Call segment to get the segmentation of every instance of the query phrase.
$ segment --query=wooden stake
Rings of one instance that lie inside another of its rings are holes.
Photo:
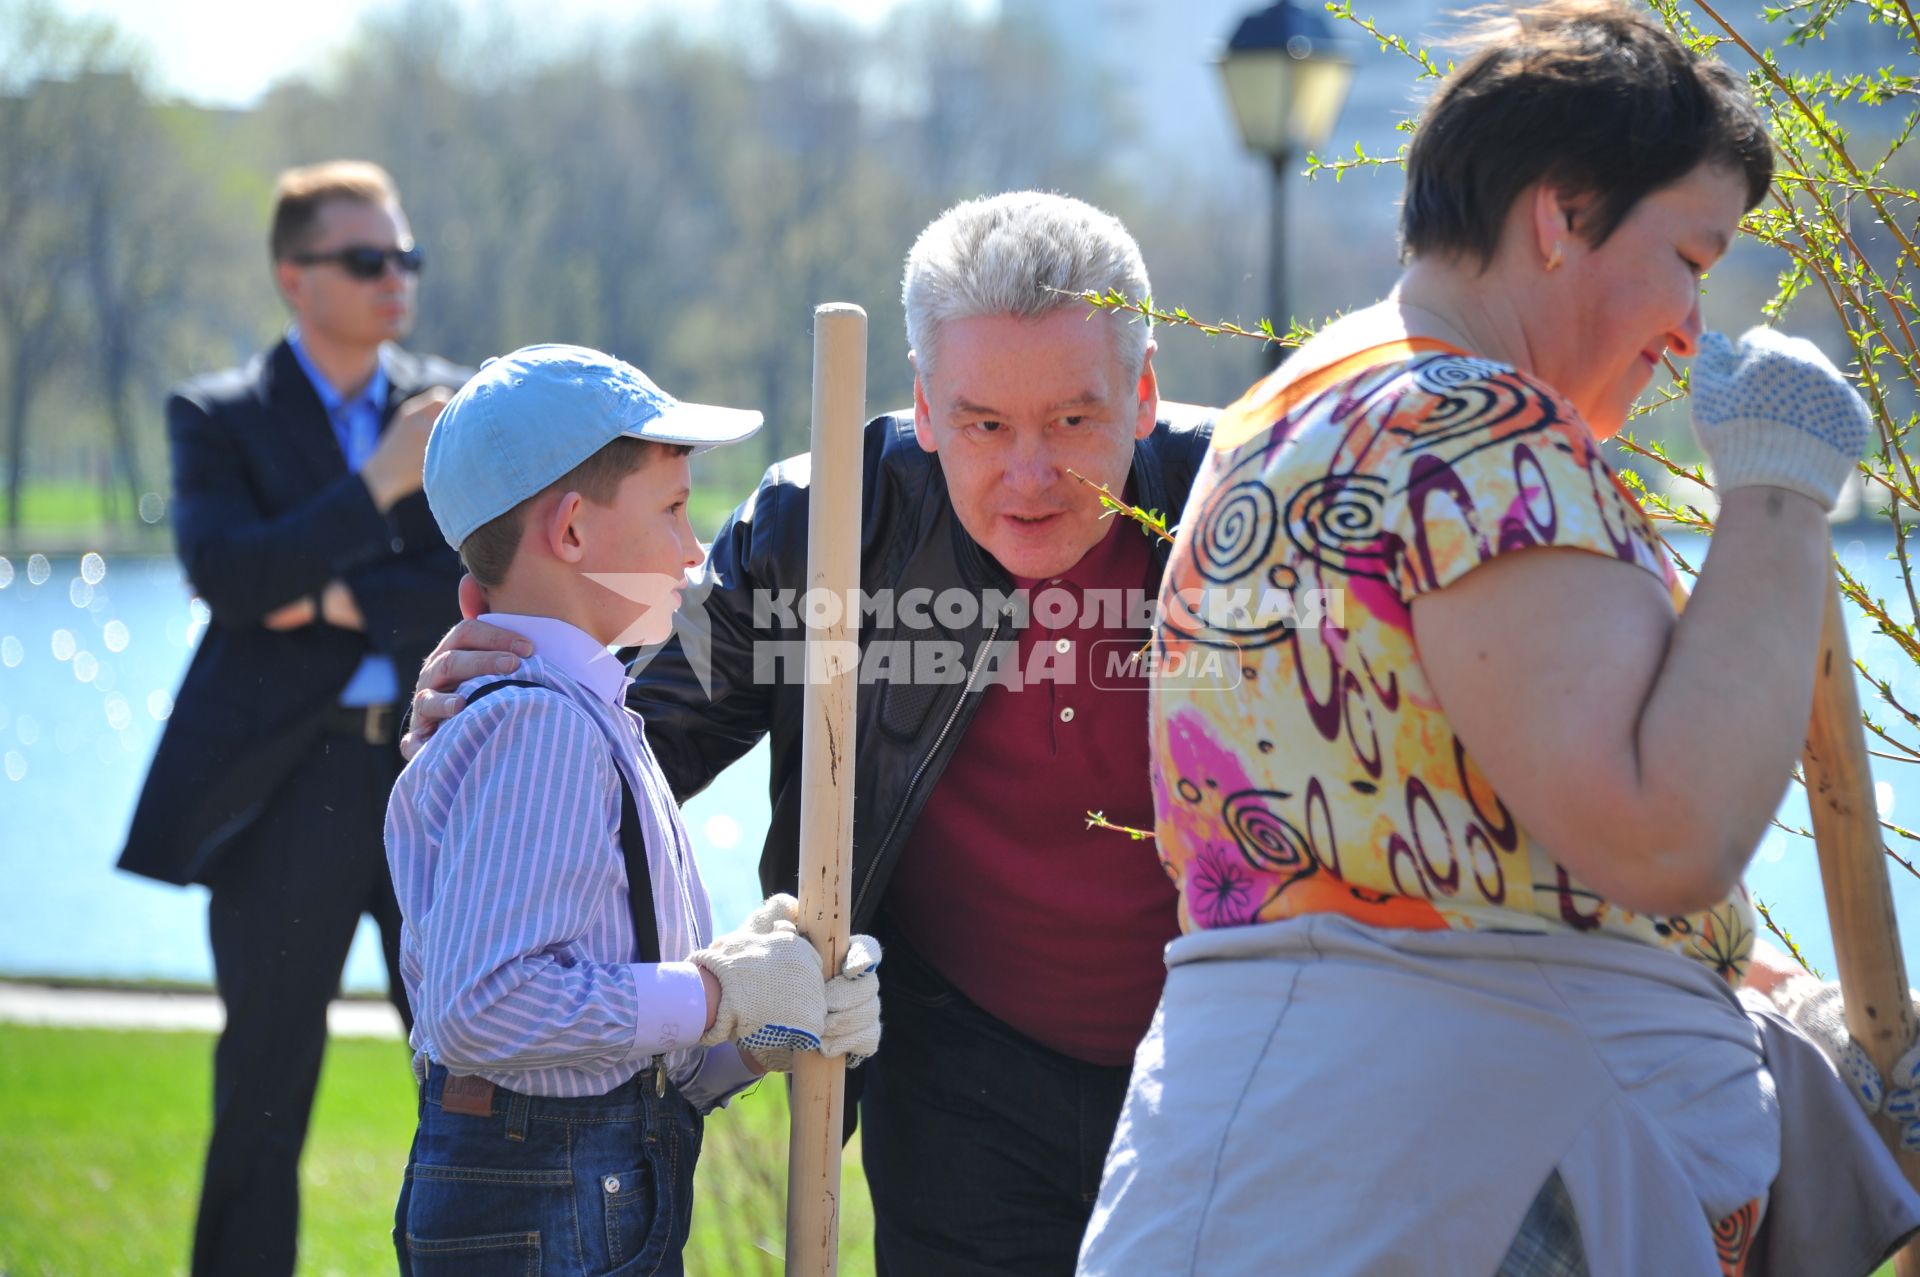
[[[799,925],[820,952],[825,976],[836,974],[850,944],[854,745],[858,655],[854,593],[859,584],[859,564],[867,318],[863,308],[831,302],[815,308],[808,540],[808,590],[803,596],[803,613],[808,619],[801,780]],[[837,1271],[845,1062],[810,1052],[796,1053],[793,1077],[785,1271],[791,1277],[832,1277]]]
[[[1885,1078],[1914,1037],[1916,1025],[1894,909],[1874,789],[1836,575],[1830,584],[1809,731],[1803,760],[1808,797],[1848,1027]],[[1910,1183],[1920,1189],[1920,1155],[1901,1153],[1887,1124],[1875,1120]],[[1920,1240],[1905,1246],[1896,1258],[1897,1277],[1920,1277]]]

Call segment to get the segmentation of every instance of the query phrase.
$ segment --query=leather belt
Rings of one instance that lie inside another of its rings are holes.
[[[378,746],[391,744],[395,740],[398,717],[396,707],[391,704],[376,704],[364,706],[333,706],[328,709],[323,719],[323,730],[333,734],[357,737],[370,745]]]

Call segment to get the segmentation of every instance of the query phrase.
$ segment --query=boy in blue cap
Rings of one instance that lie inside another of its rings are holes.
[[[773,896],[738,931],[710,940],[710,908],[672,795],[625,696],[626,674],[608,647],[659,642],[668,635],[686,573],[702,556],[686,515],[691,451],[744,438],[760,426],[760,414],[675,402],[630,364],[582,347],[542,345],[489,361],[443,410],[427,445],[423,484],[434,517],[489,600],[488,620],[531,641],[515,678],[475,678],[460,689],[471,709],[441,730],[398,779],[387,812],[387,851],[403,916],[400,969],[417,1017],[411,1040],[421,1084],[420,1118],[396,1214],[395,1240],[402,1274],[680,1272],[703,1114],[768,1069],[788,1069],[795,1049],[864,1058],[878,1047],[877,944],[856,936],[841,973],[826,981],[814,949],[796,930],[792,897]]]

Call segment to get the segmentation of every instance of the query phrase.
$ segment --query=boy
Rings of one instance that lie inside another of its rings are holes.
[[[403,915],[401,970],[417,1016],[411,1040],[422,1085],[419,1123],[395,1219],[401,1273],[680,1272],[703,1113],[768,1069],[788,1069],[795,1048],[865,1057],[878,1046],[877,945],[857,936],[842,974],[824,982],[815,950],[795,930],[791,897],[770,898],[741,929],[709,943],[709,906],[677,811],[636,716],[624,706],[626,674],[607,646],[655,643],[667,636],[685,573],[702,555],[686,516],[690,451],[749,436],[761,415],[675,402],[629,364],[578,346],[533,346],[489,362],[447,405],[428,442],[423,481],[432,513],[490,603],[489,621],[522,634],[535,650],[512,679],[473,679],[461,689],[470,705],[401,775],[388,809],[387,850]]]

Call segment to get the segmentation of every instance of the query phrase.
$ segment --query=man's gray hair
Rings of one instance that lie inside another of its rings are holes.
[[[1117,218],[1080,200],[1048,192],[1022,191],[962,202],[945,212],[921,233],[908,255],[903,284],[903,301],[909,343],[921,375],[929,373],[937,330],[947,321],[983,315],[1009,315],[1032,320],[1064,307],[1086,308],[1076,294],[1115,290],[1134,300],[1145,300],[1150,292],[1146,269],[1137,243]],[[1116,353],[1130,374],[1140,369],[1150,335],[1149,320],[1115,314],[1105,320],[1114,328]]]

